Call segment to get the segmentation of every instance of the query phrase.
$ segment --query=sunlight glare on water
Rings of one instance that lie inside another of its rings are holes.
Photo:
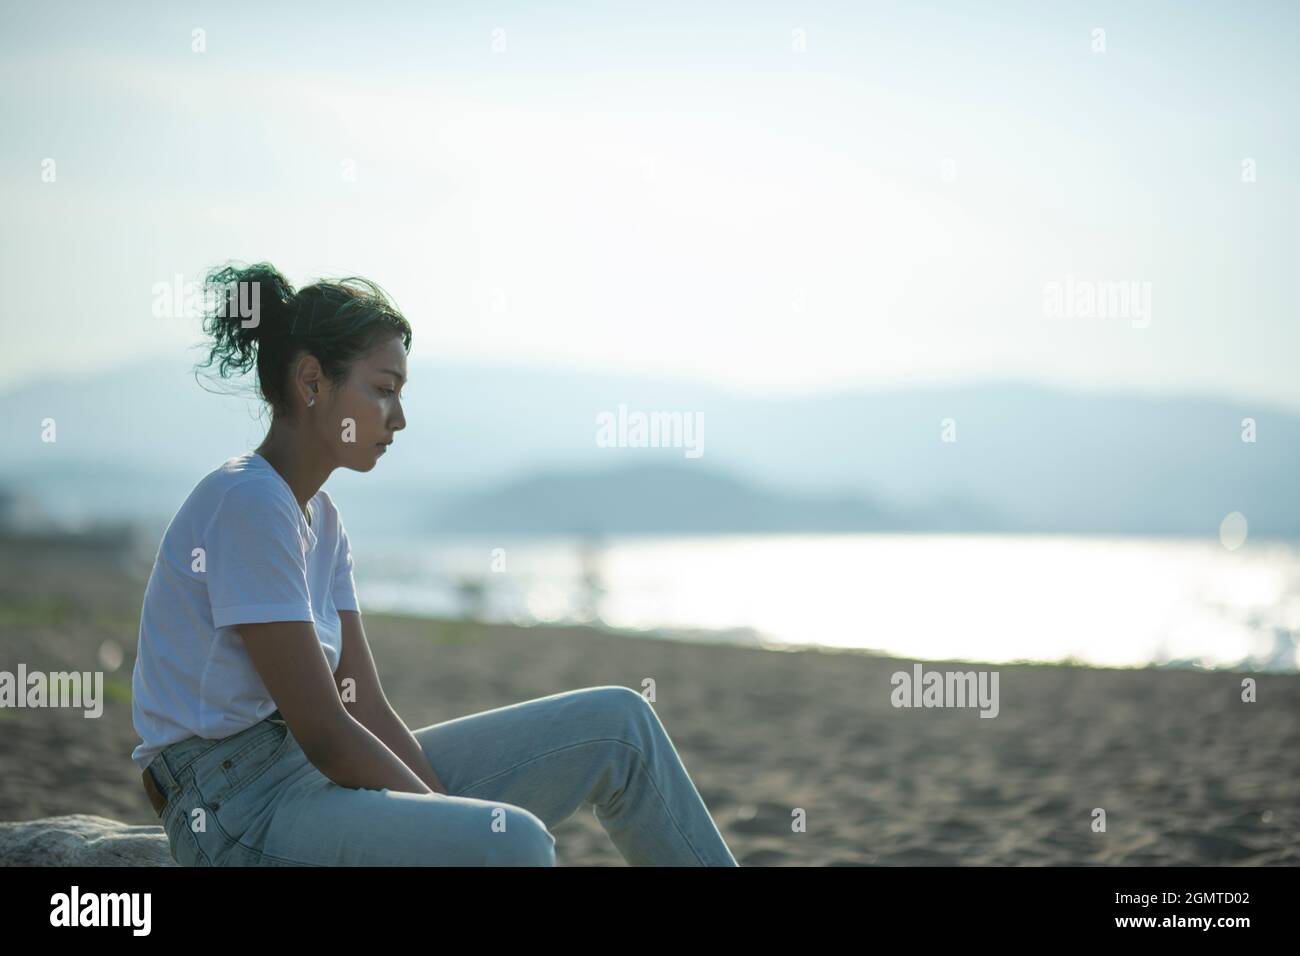
[[[598,552],[599,618],[615,628],[713,630],[752,629],[765,643],[863,648],[920,660],[958,659],[990,662],[1075,660],[1101,666],[1138,666],[1172,661],[1222,667],[1249,659],[1277,670],[1296,668],[1294,632],[1300,631],[1300,552],[1293,544],[1259,541],[1229,552],[1216,540],[1062,536],[864,534],[613,538]],[[506,573],[488,573],[488,553],[502,541],[425,539],[417,546],[428,562],[400,582],[358,560],[358,586],[371,594],[371,606],[430,613],[456,613],[451,597],[439,598],[449,579],[480,574],[486,585],[486,617],[503,620],[586,620],[581,604],[583,565],[574,539],[535,539],[506,546]]]

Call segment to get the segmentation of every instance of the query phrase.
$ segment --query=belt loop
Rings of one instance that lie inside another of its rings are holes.
[[[179,784],[167,763],[164,755],[160,751],[150,763],[146,769],[154,779],[156,784],[162,793],[170,800],[175,790],[179,789]]]

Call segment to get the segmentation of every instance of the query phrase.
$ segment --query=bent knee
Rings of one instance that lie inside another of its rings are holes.
[[[620,685],[604,685],[584,690],[592,711],[588,726],[594,734],[608,736],[634,744],[656,729],[658,718],[649,702],[642,694],[631,688]]]
[[[639,712],[649,708],[649,703],[643,695],[630,687],[619,685],[603,685],[585,689],[585,693],[590,701],[594,703],[602,709],[613,712]]]
[[[488,841],[489,851],[489,866],[535,866],[552,867],[556,865],[555,838],[540,818],[522,807],[503,807],[503,826],[499,829],[494,828]]]

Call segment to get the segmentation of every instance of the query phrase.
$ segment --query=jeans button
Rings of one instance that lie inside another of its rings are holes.
[[[227,759],[223,761],[222,765],[224,768],[228,768],[232,766],[231,760]]]

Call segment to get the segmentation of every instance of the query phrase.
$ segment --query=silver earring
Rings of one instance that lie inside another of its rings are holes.
[[[315,401],[315,397],[313,396],[309,401],[307,404],[307,407],[311,407],[314,406]]]

